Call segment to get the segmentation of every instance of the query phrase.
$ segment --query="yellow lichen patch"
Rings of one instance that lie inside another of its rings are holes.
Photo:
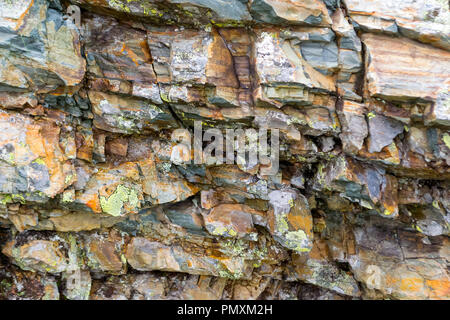
[[[421,278],[416,277],[413,277],[409,278],[404,278],[400,280],[399,287],[400,290],[406,292],[417,292],[423,290],[424,286],[424,280]]]
[[[446,300],[450,299],[450,281],[447,279],[437,279],[435,280],[426,280],[426,284],[429,289],[430,298],[433,299],[446,299]]]
[[[104,212],[113,216],[119,216],[123,214],[122,210],[125,204],[129,204],[131,208],[137,208],[139,204],[139,201],[137,193],[134,189],[127,187],[123,185],[118,185],[114,192],[107,198],[103,196],[100,197],[100,205],[103,211]]]

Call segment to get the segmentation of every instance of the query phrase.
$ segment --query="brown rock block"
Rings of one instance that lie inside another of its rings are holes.
[[[121,239],[115,239],[112,237],[104,237],[100,235],[96,235],[92,234],[87,240],[84,246],[86,251],[87,263],[92,271],[97,272],[105,272],[113,274],[120,274],[126,272],[126,263],[124,257],[121,252]]]
[[[448,299],[450,294],[449,287],[449,279],[444,261],[448,255],[440,249],[448,244],[444,241],[434,245],[421,241],[420,237],[410,232],[398,233],[399,240],[395,237],[395,233],[390,227],[382,226],[379,222],[367,220],[364,228],[355,229],[355,235],[357,254],[349,259],[351,267],[356,279],[364,283],[369,290],[379,290],[383,295],[399,299]]]
[[[94,119],[94,126],[100,129],[117,133],[146,133],[159,130],[163,127],[169,128],[173,128],[178,126],[175,120],[170,113],[170,112],[145,100],[104,93],[96,91],[89,91],[89,97],[93,107]]]
[[[103,89],[115,90],[113,85],[118,84],[117,90],[126,93],[131,93],[131,89],[130,85],[126,86],[127,81],[143,85],[149,85],[156,82],[156,76],[153,70],[151,54],[146,41],[146,32],[134,29],[124,24],[119,24],[115,19],[101,16],[94,16],[85,19],[86,37],[85,49],[87,57],[89,77],[95,79],[103,79]],[[96,85],[101,86],[100,82],[96,82]]]
[[[255,67],[261,85],[278,85],[303,87],[320,89],[330,92],[335,91],[335,87],[334,80],[328,76],[326,76],[313,68],[305,59],[302,55],[301,51],[296,48],[289,39],[285,39],[280,36],[280,31],[272,29],[263,30],[256,30],[257,37],[255,41],[256,58]]]
[[[351,154],[357,152],[362,148],[364,141],[368,134],[368,129],[367,124],[364,113],[364,105],[355,102],[344,100],[343,104],[338,108],[337,113],[339,117],[340,123],[342,127],[342,132],[340,135],[342,142],[344,151]]]
[[[273,24],[289,24],[308,25],[329,26],[332,22],[325,5],[322,1],[318,0],[295,1],[289,0],[253,0],[250,7],[250,11],[255,20],[259,22],[263,22]]]
[[[448,39],[449,29],[448,22],[449,6],[448,2],[436,0],[399,1],[392,0],[345,0],[346,7],[351,18],[365,30],[372,32],[395,33],[399,33],[410,38],[442,48],[449,49],[450,45]]]
[[[244,238],[254,240],[257,238],[257,232],[253,225],[252,214],[263,215],[263,214],[247,206],[239,204],[222,204],[215,207],[204,217],[205,221],[205,227],[212,235],[236,238]]]
[[[68,258],[57,241],[43,240],[32,240],[24,244],[18,244],[14,240],[5,244],[1,252],[10,258],[14,259],[15,263],[25,270],[40,271],[40,272],[59,273],[66,270],[69,266],[69,262]]]
[[[0,137],[0,156],[3,161],[0,165],[1,176],[0,187],[2,193],[19,194],[24,193],[22,200],[34,193],[41,192],[41,196],[53,197],[74,181],[75,172],[72,164],[59,144],[60,130],[56,123],[47,119],[39,120],[13,113],[0,112],[0,129],[2,133]],[[20,175],[28,177],[27,182],[20,179]]]
[[[156,270],[182,272],[193,274],[210,275],[233,278],[249,278],[252,268],[249,261],[246,261],[242,258],[237,258],[220,257],[205,254],[199,255],[185,251],[182,247],[176,246],[167,246],[161,243],[148,240],[148,239],[136,237],[131,240],[127,247],[125,255],[129,264],[135,269],[143,271]]]
[[[7,66],[0,73],[0,81],[11,87],[28,90],[38,90],[44,92],[50,91],[61,85],[70,86],[77,86],[82,80],[86,70],[86,64],[81,54],[81,45],[79,31],[72,25],[63,20],[63,14],[53,10],[53,19],[46,20],[47,14],[50,15],[49,2],[41,0],[28,0],[19,2],[2,2],[2,8],[0,12],[0,25],[6,29],[9,36],[1,40],[2,46],[0,53],[0,63]],[[41,72],[33,72],[32,69],[39,69]]]
[[[411,40],[402,38],[399,39],[380,35],[370,34],[364,34],[362,39],[367,47],[370,58],[367,68],[367,84],[370,95],[390,100],[405,101],[418,99],[430,101],[435,101],[442,90],[448,92],[450,84],[449,82],[450,76],[450,52],[425,45],[417,43]]]
[[[272,191],[269,195],[269,202],[272,208],[268,213],[268,226],[275,239],[284,247],[299,253],[309,252],[312,248],[313,232],[313,222],[308,203],[305,197],[292,189],[287,189],[282,191],[280,190]]]

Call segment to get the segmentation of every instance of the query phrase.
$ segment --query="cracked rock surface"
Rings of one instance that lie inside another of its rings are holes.
[[[0,0],[0,299],[397,299],[450,299],[449,257],[450,253],[450,14],[447,0],[166,0]],[[279,128],[279,173],[267,176],[268,163],[186,163],[194,158],[171,137],[175,129],[186,129],[193,135],[198,120],[205,130]],[[66,8],[80,8],[80,24]]]

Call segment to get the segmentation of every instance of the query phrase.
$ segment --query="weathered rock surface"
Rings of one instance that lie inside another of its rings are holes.
[[[390,100],[418,99],[436,101],[441,92],[447,93],[449,89],[450,52],[444,50],[431,47],[406,39],[398,39],[372,34],[365,34],[362,39],[367,48],[369,56],[369,60],[367,68],[367,80],[368,90],[372,96],[378,96]]]
[[[449,9],[447,1],[317,0],[237,0],[221,1],[199,0],[26,0],[20,1],[0,0],[0,299],[146,300],[168,299],[450,299],[449,254],[450,192],[450,78]],[[269,145],[279,151],[279,158],[251,159],[252,148],[238,144],[230,162],[200,154],[206,162],[198,165],[191,138],[197,134],[196,121],[212,134],[203,136],[204,147],[227,129],[236,129],[236,136],[254,140],[260,129],[269,129]],[[80,20],[74,12],[65,11],[70,4],[80,6]],[[271,140],[279,129],[279,141]]]
[[[449,36],[450,30],[449,20],[450,14],[448,2],[439,0],[407,0],[399,2],[394,0],[344,0],[350,16],[362,29],[371,32],[378,32],[394,34],[398,33],[403,36],[446,49],[450,48]]]

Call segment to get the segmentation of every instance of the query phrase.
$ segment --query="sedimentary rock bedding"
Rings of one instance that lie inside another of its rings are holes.
[[[450,299],[449,258],[450,182],[450,12],[447,0],[0,0],[0,299]],[[245,137],[248,144],[240,145],[224,160],[195,161],[195,150],[184,147],[194,145],[194,136],[200,132],[200,146],[205,153],[212,134],[232,132]],[[250,161],[252,134],[260,129],[269,129],[268,144],[279,157]]]

